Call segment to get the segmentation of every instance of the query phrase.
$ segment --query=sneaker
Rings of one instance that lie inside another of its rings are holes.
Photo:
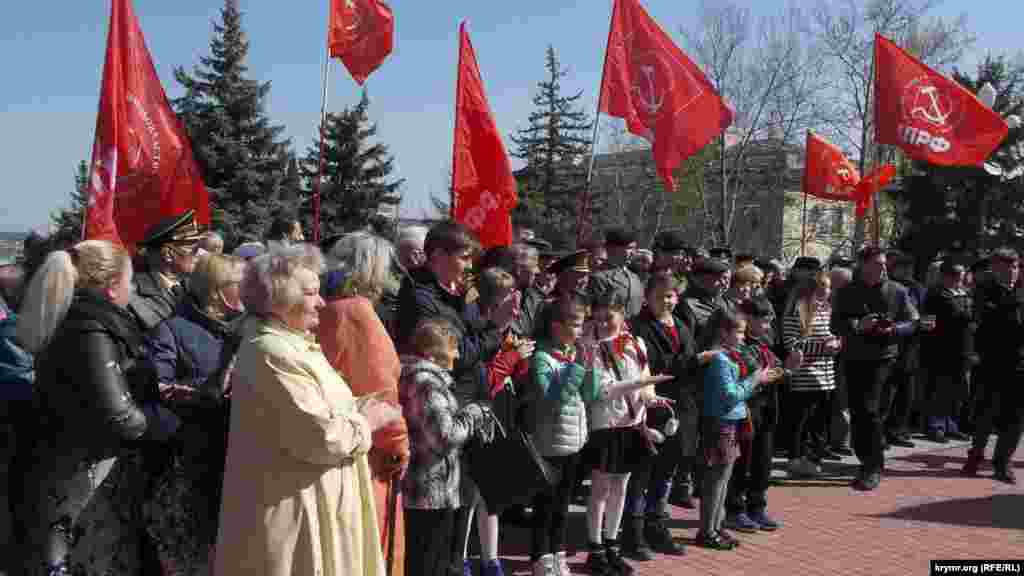
[[[481,576],[504,576],[503,567],[501,561],[497,559],[483,563],[481,569]]]
[[[555,556],[551,554],[545,554],[535,561],[532,566],[532,576],[558,576],[555,565]]]
[[[767,515],[764,510],[759,510],[748,514],[749,519],[758,525],[761,531],[775,531],[781,527],[781,523]]]
[[[573,576],[568,564],[566,551],[560,551],[555,556],[555,576]]]
[[[726,515],[725,526],[730,529],[738,532],[751,533],[756,533],[761,527],[755,522],[744,512]]]

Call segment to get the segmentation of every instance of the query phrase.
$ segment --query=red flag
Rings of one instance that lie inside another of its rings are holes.
[[[856,217],[859,219],[863,218],[871,204],[872,199],[877,192],[888,184],[896,174],[896,166],[892,164],[886,164],[876,168],[876,169],[870,173],[864,176],[856,186],[853,192],[853,198],[856,203]]]
[[[876,139],[878,143],[896,145],[913,158],[939,165],[951,166],[956,165],[971,166],[983,163],[1008,135],[1008,125],[1000,116],[982,103],[976,96],[954,81],[948,79],[928,67],[884,37],[876,34],[875,49],[875,107]]]
[[[624,119],[630,132],[651,141],[657,170],[669,189],[674,189],[673,171],[684,160],[698,151],[720,134],[733,122],[734,114],[702,72],[672,41],[636,0],[615,0],[600,94],[600,111]]]
[[[130,0],[113,0],[90,174],[89,201],[86,213],[85,237],[134,244],[141,240],[147,227],[166,217],[195,208],[197,223],[209,224],[208,193],[193,158],[190,143],[182,125],[172,110],[156,73]]]
[[[485,248],[510,244],[512,239],[511,211],[518,202],[515,182],[506,150],[487,101],[474,50],[464,22],[460,26],[460,44],[453,160],[453,214],[455,219],[474,231]]]
[[[393,14],[389,6],[381,0],[331,0],[328,39],[330,56],[340,58],[358,84],[362,85],[368,76],[380,66],[393,50],[394,26]]]
[[[803,179],[803,191],[808,195],[828,200],[852,201],[854,190],[861,178],[858,170],[845,156],[839,148],[812,132],[807,132],[805,168]]]

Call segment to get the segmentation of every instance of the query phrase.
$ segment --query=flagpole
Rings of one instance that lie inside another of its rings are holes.
[[[324,54],[322,72],[322,93],[319,128],[318,170],[317,179],[315,183],[313,199],[313,241],[319,244],[321,229],[321,192],[325,167],[325,126],[327,110],[330,52],[328,37],[328,44]]]
[[[877,110],[877,81],[876,77],[877,71],[876,67],[877,47],[877,37],[876,35],[872,48],[872,53],[870,81],[870,100],[873,111]],[[872,209],[873,227],[872,234],[874,246],[880,247],[880,235],[879,206],[880,190],[876,190],[872,195]],[[874,123],[873,128],[874,133],[872,138],[874,142],[873,167],[876,171],[880,163],[879,159],[881,148],[877,143],[878,123],[877,114],[873,114]]]
[[[459,26],[458,45],[457,84],[455,98],[455,130],[458,130],[459,120],[458,108],[460,96],[462,92],[462,82],[463,60],[462,37],[466,25],[466,21],[462,21]],[[457,162],[457,134],[453,133],[452,157],[451,172],[451,179],[449,189],[450,198],[449,207],[449,216],[452,221],[455,221],[456,207],[455,189]]]
[[[808,195],[805,184],[803,192],[802,213],[800,244],[800,255],[805,256],[806,241],[807,213],[807,207]]]
[[[594,117],[594,125],[592,133],[590,156],[583,198],[579,203],[579,212],[577,216],[577,249],[579,247],[586,231],[584,224],[586,216],[590,209],[591,191],[592,178],[595,165],[599,135],[599,123],[604,93],[603,89],[611,38],[614,27],[614,21],[618,0],[613,0],[612,11],[609,21],[609,28],[606,43],[605,57],[603,62],[601,80],[599,86],[599,94]]]

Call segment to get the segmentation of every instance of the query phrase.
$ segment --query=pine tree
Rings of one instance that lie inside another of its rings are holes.
[[[547,79],[538,83],[538,92],[533,99],[535,110],[529,115],[529,126],[519,130],[511,138],[515,145],[514,156],[526,162],[526,167],[517,172],[520,196],[520,204],[513,213],[513,224],[531,228],[560,248],[571,246],[575,239],[577,196],[584,192],[591,144],[590,133],[593,123],[579,105],[582,91],[570,96],[563,95],[561,81],[569,74],[560,64],[553,46],[549,46],[546,55]]]
[[[70,195],[71,199],[70,205],[51,214],[51,221],[54,231],[51,236],[63,243],[74,243],[80,241],[82,237],[85,212],[88,202],[89,164],[83,159],[76,168],[74,178],[74,188]]]
[[[368,114],[369,101],[364,91],[360,103],[336,113],[329,113],[326,119],[324,167],[321,195],[321,238],[363,228],[369,225],[378,230],[387,227],[378,212],[382,207],[397,206],[400,202],[399,190],[405,179],[389,180],[394,167],[387,145],[370,141],[377,135],[377,125],[369,121]],[[320,156],[318,139],[307,151],[306,156],[299,164],[305,184],[303,214],[312,216],[312,196],[318,175]]]
[[[264,101],[271,87],[270,82],[260,83],[249,78],[246,60],[250,45],[242,26],[242,15],[237,0],[225,0],[220,22],[214,24],[209,56],[203,56],[191,75],[180,67],[175,70],[175,78],[185,89],[185,95],[173,102],[192,139],[193,150],[211,196],[213,207],[222,211],[224,232],[234,241],[262,239],[266,224],[279,207],[282,183],[286,176],[290,142],[281,138],[284,127],[271,124],[264,111]]]

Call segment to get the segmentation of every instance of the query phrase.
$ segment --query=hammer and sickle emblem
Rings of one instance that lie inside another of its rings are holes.
[[[360,27],[361,21],[360,11],[353,0],[345,0],[346,10],[352,14],[352,20],[345,27],[346,32],[351,33],[357,32]]]
[[[919,116],[930,123],[938,126],[945,125],[953,110],[943,111],[939,101],[937,88],[933,86],[923,86],[918,89],[918,93],[927,96],[929,100],[928,105],[921,105],[915,102],[915,105],[911,112],[915,116]]]
[[[663,105],[665,97],[665,92],[658,93],[657,90],[655,65],[646,64],[639,67],[641,73],[643,77],[640,85],[634,85],[633,90],[639,97],[640,103],[649,115],[653,115],[657,113]]]

